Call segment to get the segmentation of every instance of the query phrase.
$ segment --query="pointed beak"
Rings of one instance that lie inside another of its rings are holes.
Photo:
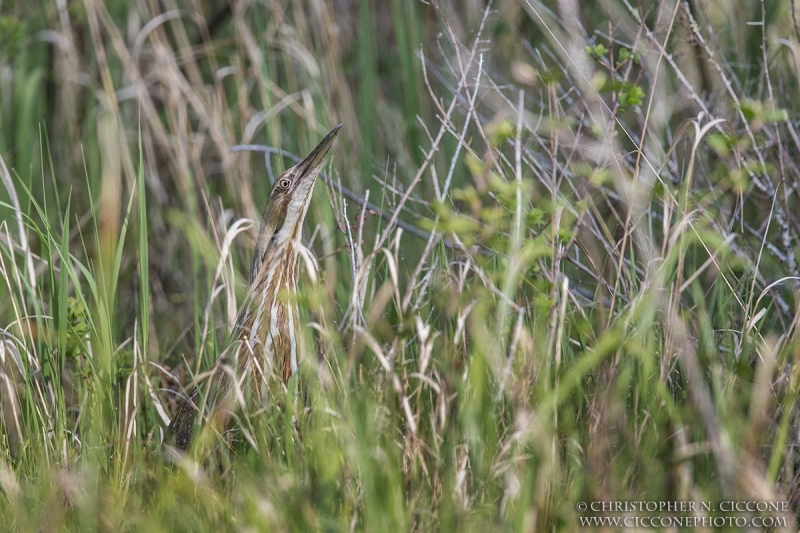
[[[325,157],[332,146],[342,125],[343,124],[339,124],[329,132],[304,160],[297,164],[296,168],[298,172],[298,177],[305,176],[311,173],[321,165]]]

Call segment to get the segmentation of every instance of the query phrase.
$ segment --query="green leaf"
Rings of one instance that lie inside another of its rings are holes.
[[[642,88],[637,85],[630,85],[620,91],[619,98],[620,105],[624,109],[632,106],[641,105],[645,94]]]
[[[718,132],[707,135],[707,144],[718,156],[727,156],[730,152],[733,146],[733,140],[729,135]]]
[[[600,58],[604,56],[608,53],[608,49],[601,43],[593,46],[588,46],[584,49],[588,55],[594,58],[599,60]]]

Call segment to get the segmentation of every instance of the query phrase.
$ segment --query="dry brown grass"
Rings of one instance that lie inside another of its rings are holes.
[[[88,0],[79,5],[57,2],[22,30],[28,49],[0,48],[0,119],[15,115],[0,139],[5,217],[0,223],[1,288],[0,391],[6,458],[0,463],[1,513],[18,528],[265,529],[386,530],[575,529],[589,513],[576,512],[575,502],[601,500],[797,502],[797,401],[797,191],[799,139],[795,126],[798,41],[791,2],[697,3],[557,2],[326,2],[138,3],[127,6]],[[243,294],[245,265],[269,179],[286,166],[274,149],[305,154],[333,124],[345,123],[323,186],[317,188],[305,233],[309,250],[302,300],[308,319],[299,389],[275,387],[271,408],[251,414],[252,429],[216,471],[187,460],[172,471],[162,465],[155,452],[181,386],[202,378],[223,347]],[[27,20],[22,7],[14,5],[5,25]],[[771,514],[788,529],[797,526],[788,512]],[[261,145],[261,153],[231,151],[237,145]],[[20,125],[46,118],[47,131]]]

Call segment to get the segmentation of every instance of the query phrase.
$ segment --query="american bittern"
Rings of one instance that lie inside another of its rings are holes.
[[[237,391],[243,391],[246,395],[261,397],[261,385],[272,374],[278,374],[285,384],[297,370],[297,353],[296,332],[298,313],[296,305],[285,296],[295,293],[301,232],[315,182],[325,157],[337,135],[340,125],[333,129],[305,159],[280,175],[274,184],[264,211],[249,277],[249,290],[246,304],[242,308],[230,337],[230,344],[217,363],[212,392],[207,396],[211,403],[211,420],[218,429],[226,429],[237,402]],[[196,413],[201,396],[196,387],[191,396],[180,405],[169,427],[176,447],[186,451],[191,441]]]

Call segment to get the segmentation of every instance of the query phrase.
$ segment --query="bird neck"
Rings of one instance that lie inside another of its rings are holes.
[[[247,303],[241,313],[234,338],[239,341],[238,358],[240,364],[255,364],[254,373],[266,376],[279,375],[285,383],[297,369],[296,330],[298,319],[298,311],[294,296],[296,289],[298,253],[300,243],[293,239],[283,243],[278,243],[270,248],[256,277],[251,285]]]

